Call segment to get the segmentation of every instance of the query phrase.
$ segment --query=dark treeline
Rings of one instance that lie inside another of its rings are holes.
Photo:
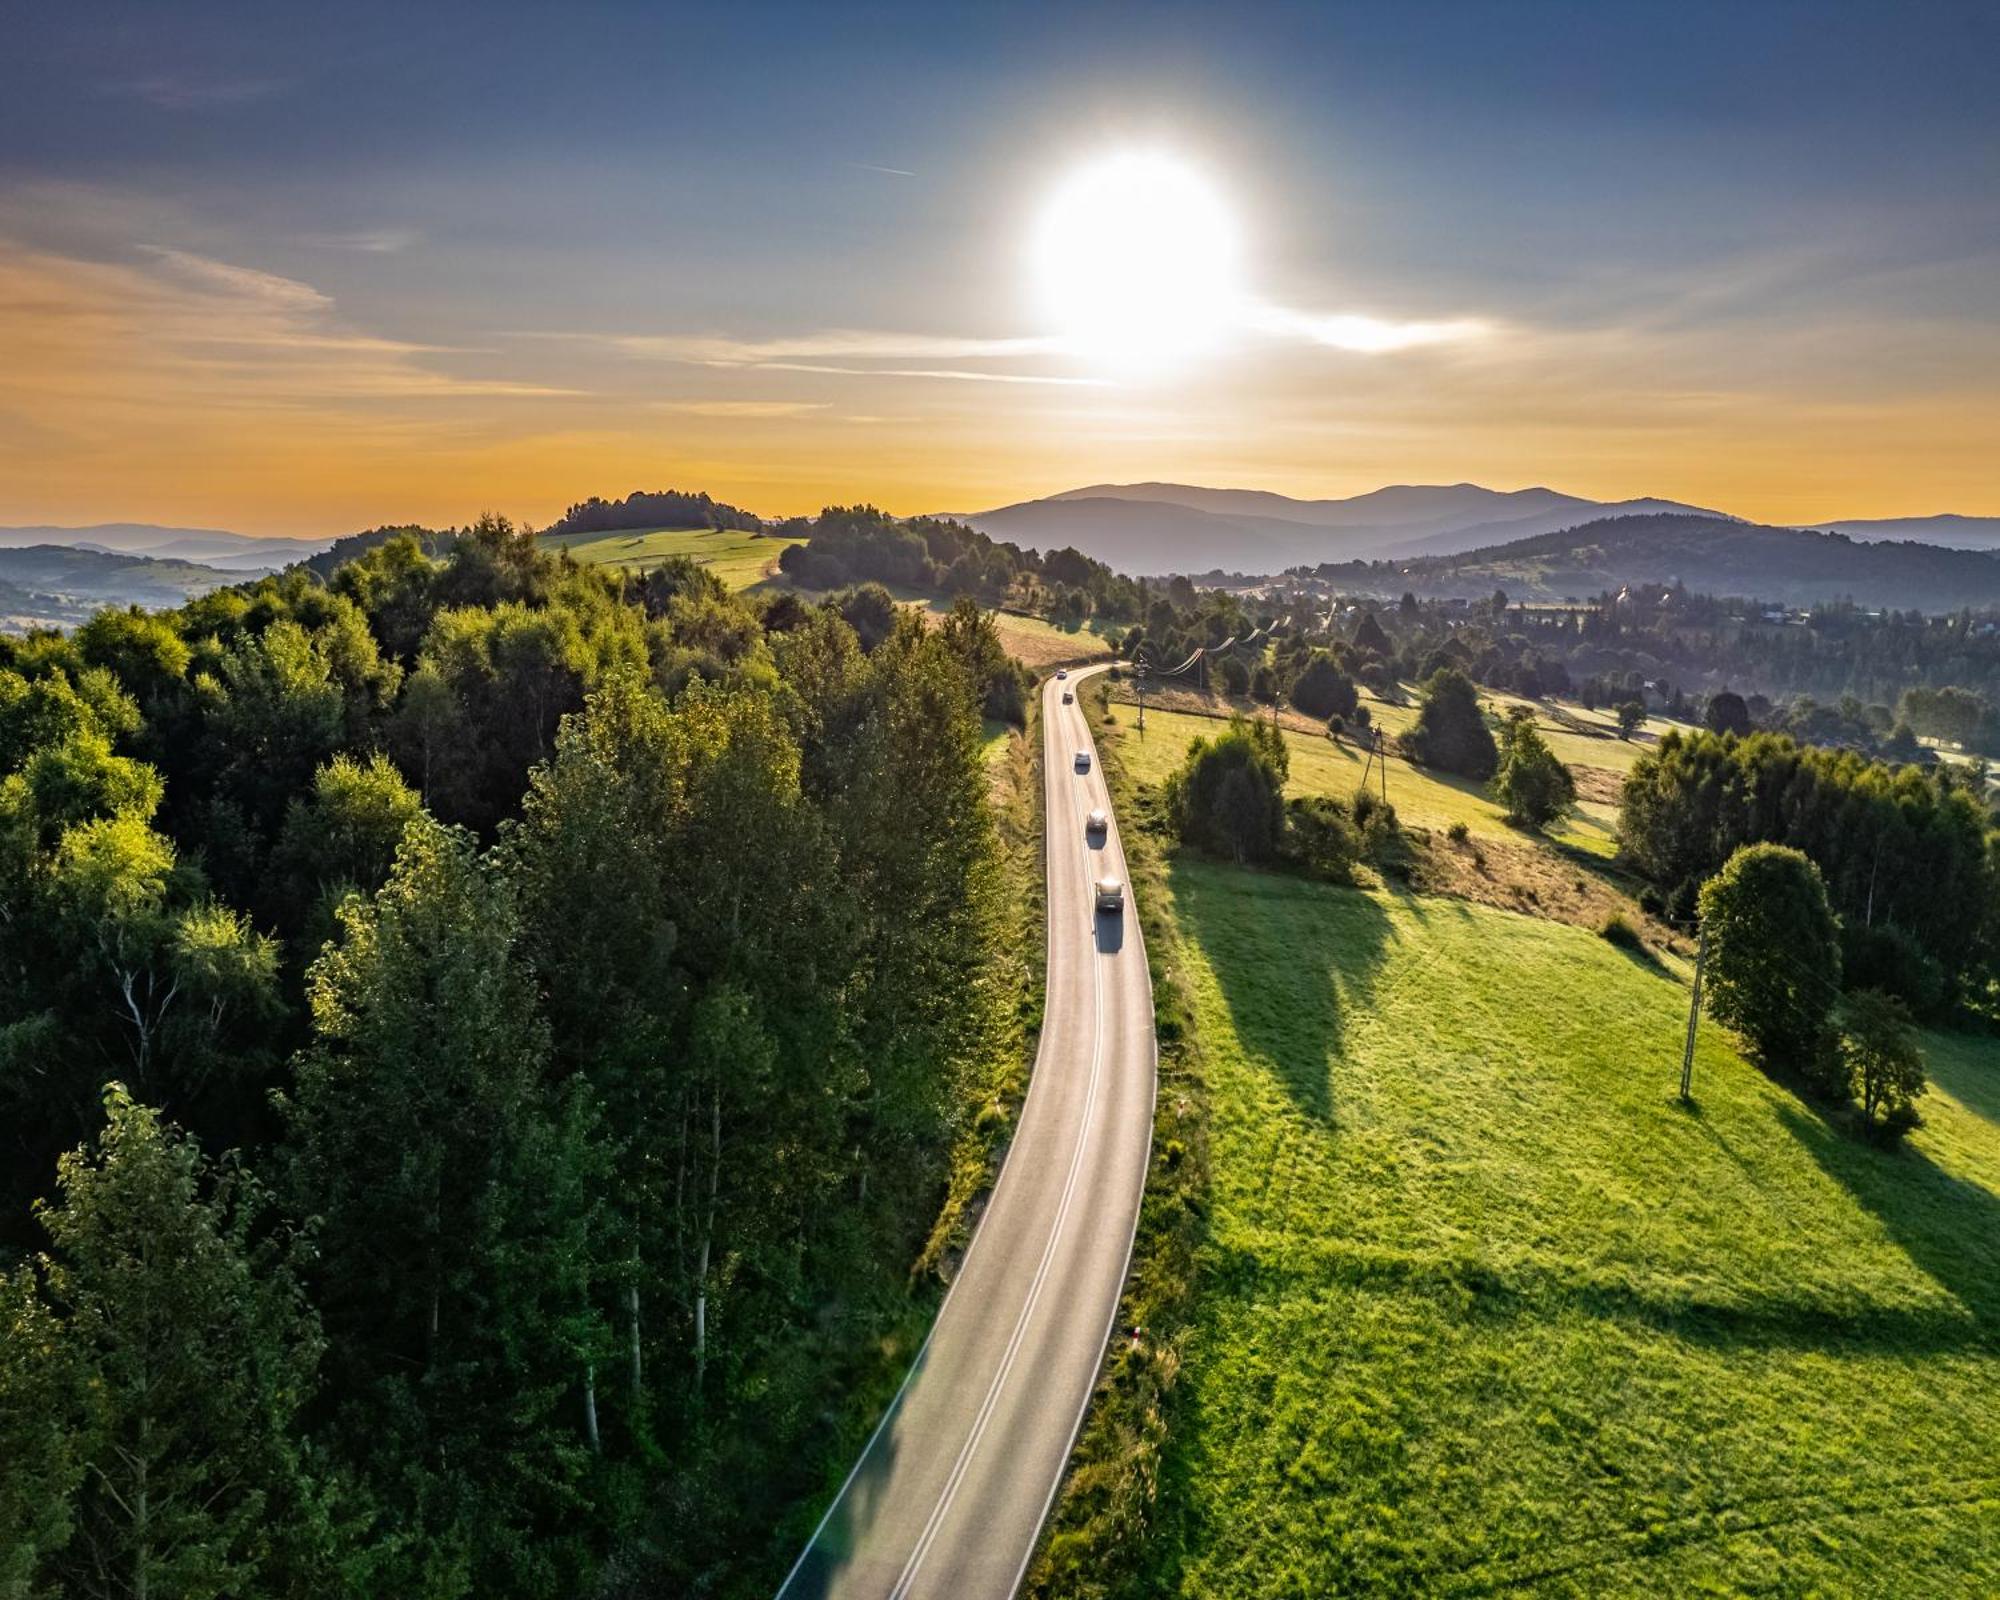
[[[994,541],[964,524],[937,518],[894,518],[871,506],[828,507],[817,518],[799,518],[775,525],[773,531],[806,539],[782,553],[780,568],[796,582],[814,590],[870,581],[954,597],[969,596],[991,605],[1007,605],[1074,626],[1093,616],[1121,622],[1135,619],[1145,610],[1147,587],[1068,547],[1045,554]]]
[[[1656,904],[1674,919],[1691,918],[1701,886],[1743,845],[1769,842],[1798,849],[1817,865],[1842,928],[1848,982],[1895,992],[1919,1012],[1932,1012],[1992,972],[2000,930],[2000,840],[1985,809],[1951,768],[1893,767],[1849,751],[1806,747],[1781,734],[1673,733],[1637,760],[1622,791],[1620,830],[1623,851],[1651,881]]]
[[[713,500],[708,494],[674,491],[634,492],[621,499],[609,502],[596,495],[572,505],[544,532],[559,535],[643,528],[706,528],[757,531],[764,526],[761,518],[738,507]]]
[[[770,1580],[775,1525],[848,1445],[838,1421],[855,1377],[911,1308],[906,1271],[936,1220],[961,1116],[1016,1044],[977,705],[998,642],[969,602],[938,628],[901,613],[865,643],[834,604],[752,606],[685,561],[632,579],[583,568],[488,519],[434,560],[411,538],[388,538],[323,582],[299,570],[158,614],[104,613],[74,634],[0,641],[0,1593],[411,1595],[751,1592]]]

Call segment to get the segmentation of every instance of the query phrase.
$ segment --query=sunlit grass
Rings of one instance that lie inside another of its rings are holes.
[[[1979,1594],[2000,1586],[2000,1063],[1993,1040],[1933,1038],[1934,1093],[1908,1151],[1886,1154],[1833,1129],[1703,1028],[1691,1112],[1674,1101],[1686,993],[1679,979],[1580,930],[1454,901],[1349,890],[1182,860],[1170,880],[1212,1102],[1212,1190],[1200,1290],[1148,1553],[1151,1592],[1220,1596],[1367,1594]],[[1128,760],[1151,759],[1128,733]]]
[[[774,572],[783,548],[800,540],[760,536],[737,530],[685,529],[619,530],[601,533],[543,536],[544,544],[566,550],[578,561],[592,565],[615,566],[635,571],[654,566],[676,555],[687,555],[711,570],[732,589],[749,588]]]
[[[1441,830],[1462,822],[1470,833],[1491,838],[1517,838],[1521,835],[1504,821],[1503,808],[1489,797],[1485,784],[1415,768],[1397,754],[1388,755],[1387,796],[1405,824]],[[1157,784],[1180,765],[1193,738],[1214,735],[1222,725],[1215,718],[1148,708],[1144,739],[1136,731],[1136,709],[1121,704],[1117,713],[1132,729],[1125,742],[1126,759],[1141,782]],[[1288,794],[1352,797],[1368,764],[1366,753],[1348,736],[1337,747],[1330,738],[1287,730],[1283,733],[1291,758]],[[1557,841],[1606,856],[1616,848],[1616,807],[1601,802],[1582,802],[1550,833]],[[1376,703],[1370,707],[1387,733],[1397,733],[1414,718],[1414,710]],[[1380,789],[1379,766],[1370,772],[1370,788]]]

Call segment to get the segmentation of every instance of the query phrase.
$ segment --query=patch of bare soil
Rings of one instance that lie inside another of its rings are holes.
[[[1614,913],[1632,924],[1650,948],[1690,954],[1692,950],[1668,928],[1642,913],[1633,897],[1601,874],[1580,865],[1549,844],[1524,837],[1519,842],[1475,837],[1456,843],[1441,831],[1409,829],[1413,858],[1410,886],[1422,892],[1450,895],[1483,904],[1599,931]]]
[[[1612,769],[1583,765],[1571,765],[1569,769],[1576,785],[1577,799],[1616,805],[1620,799],[1624,778],[1623,774]]]

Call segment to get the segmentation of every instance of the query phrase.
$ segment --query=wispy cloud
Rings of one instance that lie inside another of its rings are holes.
[[[859,377],[943,380],[965,382],[1076,387],[1109,387],[1109,380],[1078,376],[985,372],[965,369],[860,367],[796,362],[765,362],[756,364],[755,370],[797,372]]]
[[[635,359],[674,362],[727,370],[803,373],[834,376],[1007,384],[1104,387],[1106,380],[1091,377],[1011,371],[991,371],[968,367],[878,363],[1012,361],[1065,354],[1067,348],[1062,340],[1045,336],[977,337],[847,329],[833,329],[757,340],[685,335],[528,333],[517,336],[593,344]]]
[[[331,299],[304,282],[168,247],[144,244],[137,247],[181,277],[236,299],[245,300],[286,311],[310,314],[331,310]]]
[[[917,175],[913,170],[859,161],[848,161],[843,164],[853,169],[898,177],[912,178]]]
[[[1475,319],[1397,321],[1358,313],[1315,314],[1273,305],[1256,305],[1245,314],[1248,325],[1261,333],[1355,353],[1379,354],[1426,346],[1481,339],[1492,331],[1490,323]]]
[[[139,246],[145,266],[86,261],[32,250],[0,240],[0,342],[14,354],[0,396],[29,406],[37,393],[51,406],[88,395],[102,408],[129,413],[152,406],[189,416],[278,407],[306,410],[355,402],[501,396],[557,396],[574,391],[445,371],[430,358],[463,352],[386,338],[344,323],[330,297],[304,281],[166,246]]]
[[[704,400],[700,401],[655,401],[653,409],[709,417],[755,419],[792,417],[829,409],[830,403],[774,400]]]
[[[305,235],[303,242],[314,247],[371,254],[393,254],[402,252],[417,242],[419,235],[412,230],[382,229],[335,233],[317,233]]]
[[[833,329],[760,340],[747,340],[716,336],[647,335],[548,335],[595,340],[630,356],[719,366],[766,366],[776,362],[824,358],[849,361],[894,360],[1004,360],[1060,353],[1061,341],[1044,337],[991,338],[845,329]]]
[[[291,85],[287,80],[272,78],[203,78],[158,74],[135,79],[107,81],[100,86],[101,92],[114,97],[134,99],[165,111],[186,112],[222,109],[269,99],[285,92]]]

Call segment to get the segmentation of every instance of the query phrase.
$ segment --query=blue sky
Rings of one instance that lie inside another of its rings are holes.
[[[1160,476],[1341,494],[1389,480],[1540,482],[1597,495],[1664,493],[1781,519],[1999,508],[2000,8],[1982,4],[1493,4],[1264,7],[70,5],[33,8],[0,65],[0,336],[29,354],[0,385],[0,520],[199,519],[299,533],[406,516],[455,521],[486,505],[541,519],[581,494],[684,483],[778,511],[864,495],[905,510],[977,507],[1101,478]],[[1023,247],[1053,186],[1101,152],[1138,147],[1186,158],[1239,215],[1255,293],[1291,313],[1482,328],[1492,336],[1377,354],[1269,338],[1144,383],[1081,371],[1058,351],[995,354],[988,342],[1043,338]]]

